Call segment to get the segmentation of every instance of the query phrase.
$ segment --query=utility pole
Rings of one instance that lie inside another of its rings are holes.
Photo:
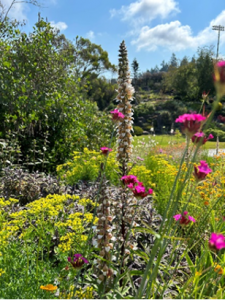
[[[218,59],[219,52],[219,48],[220,36],[220,31],[224,31],[224,26],[218,25],[216,25],[212,27],[213,30],[217,30],[218,32],[218,37],[217,48],[217,52],[216,59]]]

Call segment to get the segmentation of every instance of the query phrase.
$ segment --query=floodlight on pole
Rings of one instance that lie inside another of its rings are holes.
[[[224,26],[219,25],[216,25],[212,26],[213,31],[214,30],[217,30],[218,32],[218,37],[217,48],[217,52],[216,59],[218,59],[219,52],[219,48],[220,36],[220,31],[224,31]]]

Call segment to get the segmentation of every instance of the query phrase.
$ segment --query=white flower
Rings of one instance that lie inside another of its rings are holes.
[[[92,243],[94,247],[98,247],[98,243],[97,240],[93,239]]]
[[[105,247],[105,249],[108,253],[110,251],[110,247]]]
[[[104,235],[98,235],[98,239],[101,239],[103,236]]]

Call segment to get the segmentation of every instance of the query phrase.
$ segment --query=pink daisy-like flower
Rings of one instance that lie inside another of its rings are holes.
[[[177,123],[182,123],[181,128],[183,133],[187,135],[187,137],[191,138],[194,134],[198,132],[201,127],[202,123],[206,118],[200,114],[196,114],[195,113],[191,114],[185,114],[178,117],[175,121]]]
[[[204,145],[209,139],[213,139],[215,137],[211,134],[209,134],[208,138],[206,138],[204,133],[202,132],[198,132],[192,136],[192,142],[195,144],[197,144],[201,142],[201,145]]]
[[[216,251],[214,250],[219,250],[223,248],[225,248],[225,236],[222,234],[212,233],[210,238],[209,241],[209,247],[210,249]]]
[[[212,169],[209,168],[207,163],[205,162],[207,161],[200,161],[200,165],[196,167],[195,165],[194,167],[194,171],[193,175],[194,175],[197,181],[201,181],[205,179],[207,175],[208,174],[212,172]]]
[[[68,257],[68,262],[70,262],[74,268],[81,268],[84,264],[88,264],[90,262],[80,254],[74,254],[74,257],[73,262],[71,258],[72,257]]]
[[[100,150],[101,150],[103,155],[107,155],[108,153],[112,151],[113,150],[107,147],[101,147]]]
[[[112,120],[114,121],[118,121],[124,119],[125,116],[120,112],[116,109],[112,111],[109,112],[112,114]]]
[[[196,221],[192,216],[188,216],[187,217],[188,213],[189,212],[185,211],[184,210],[183,215],[181,214],[174,215],[173,217],[177,222],[178,220],[181,225],[186,225],[190,223],[191,222],[196,222]]]

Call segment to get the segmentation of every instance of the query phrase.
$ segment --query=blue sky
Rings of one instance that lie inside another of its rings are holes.
[[[102,46],[102,48],[108,52],[110,60],[113,64],[118,64],[118,52],[120,41],[125,40],[127,47],[130,64],[135,57],[137,59],[141,71],[145,71],[157,65],[160,66],[162,60],[169,61],[173,52],[175,53],[178,59],[182,59],[185,55],[190,58],[197,52],[198,47],[208,46],[213,45],[216,53],[218,31],[212,31],[212,25],[225,25],[225,0],[108,0],[39,0],[43,2],[43,7],[39,8],[23,3],[16,3],[10,13],[10,18],[22,19],[26,19],[26,31],[32,31],[32,27],[37,20],[37,15],[40,10],[41,16],[48,19],[53,25],[61,29],[61,31],[68,39],[73,40],[78,35],[89,39],[93,42]],[[220,47],[220,55],[224,57],[225,51],[225,32],[221,32]],[[12,1],[10,0],[1,0],[6,9]],[[107,77],[116,78],[117,74],[107,74]]]

